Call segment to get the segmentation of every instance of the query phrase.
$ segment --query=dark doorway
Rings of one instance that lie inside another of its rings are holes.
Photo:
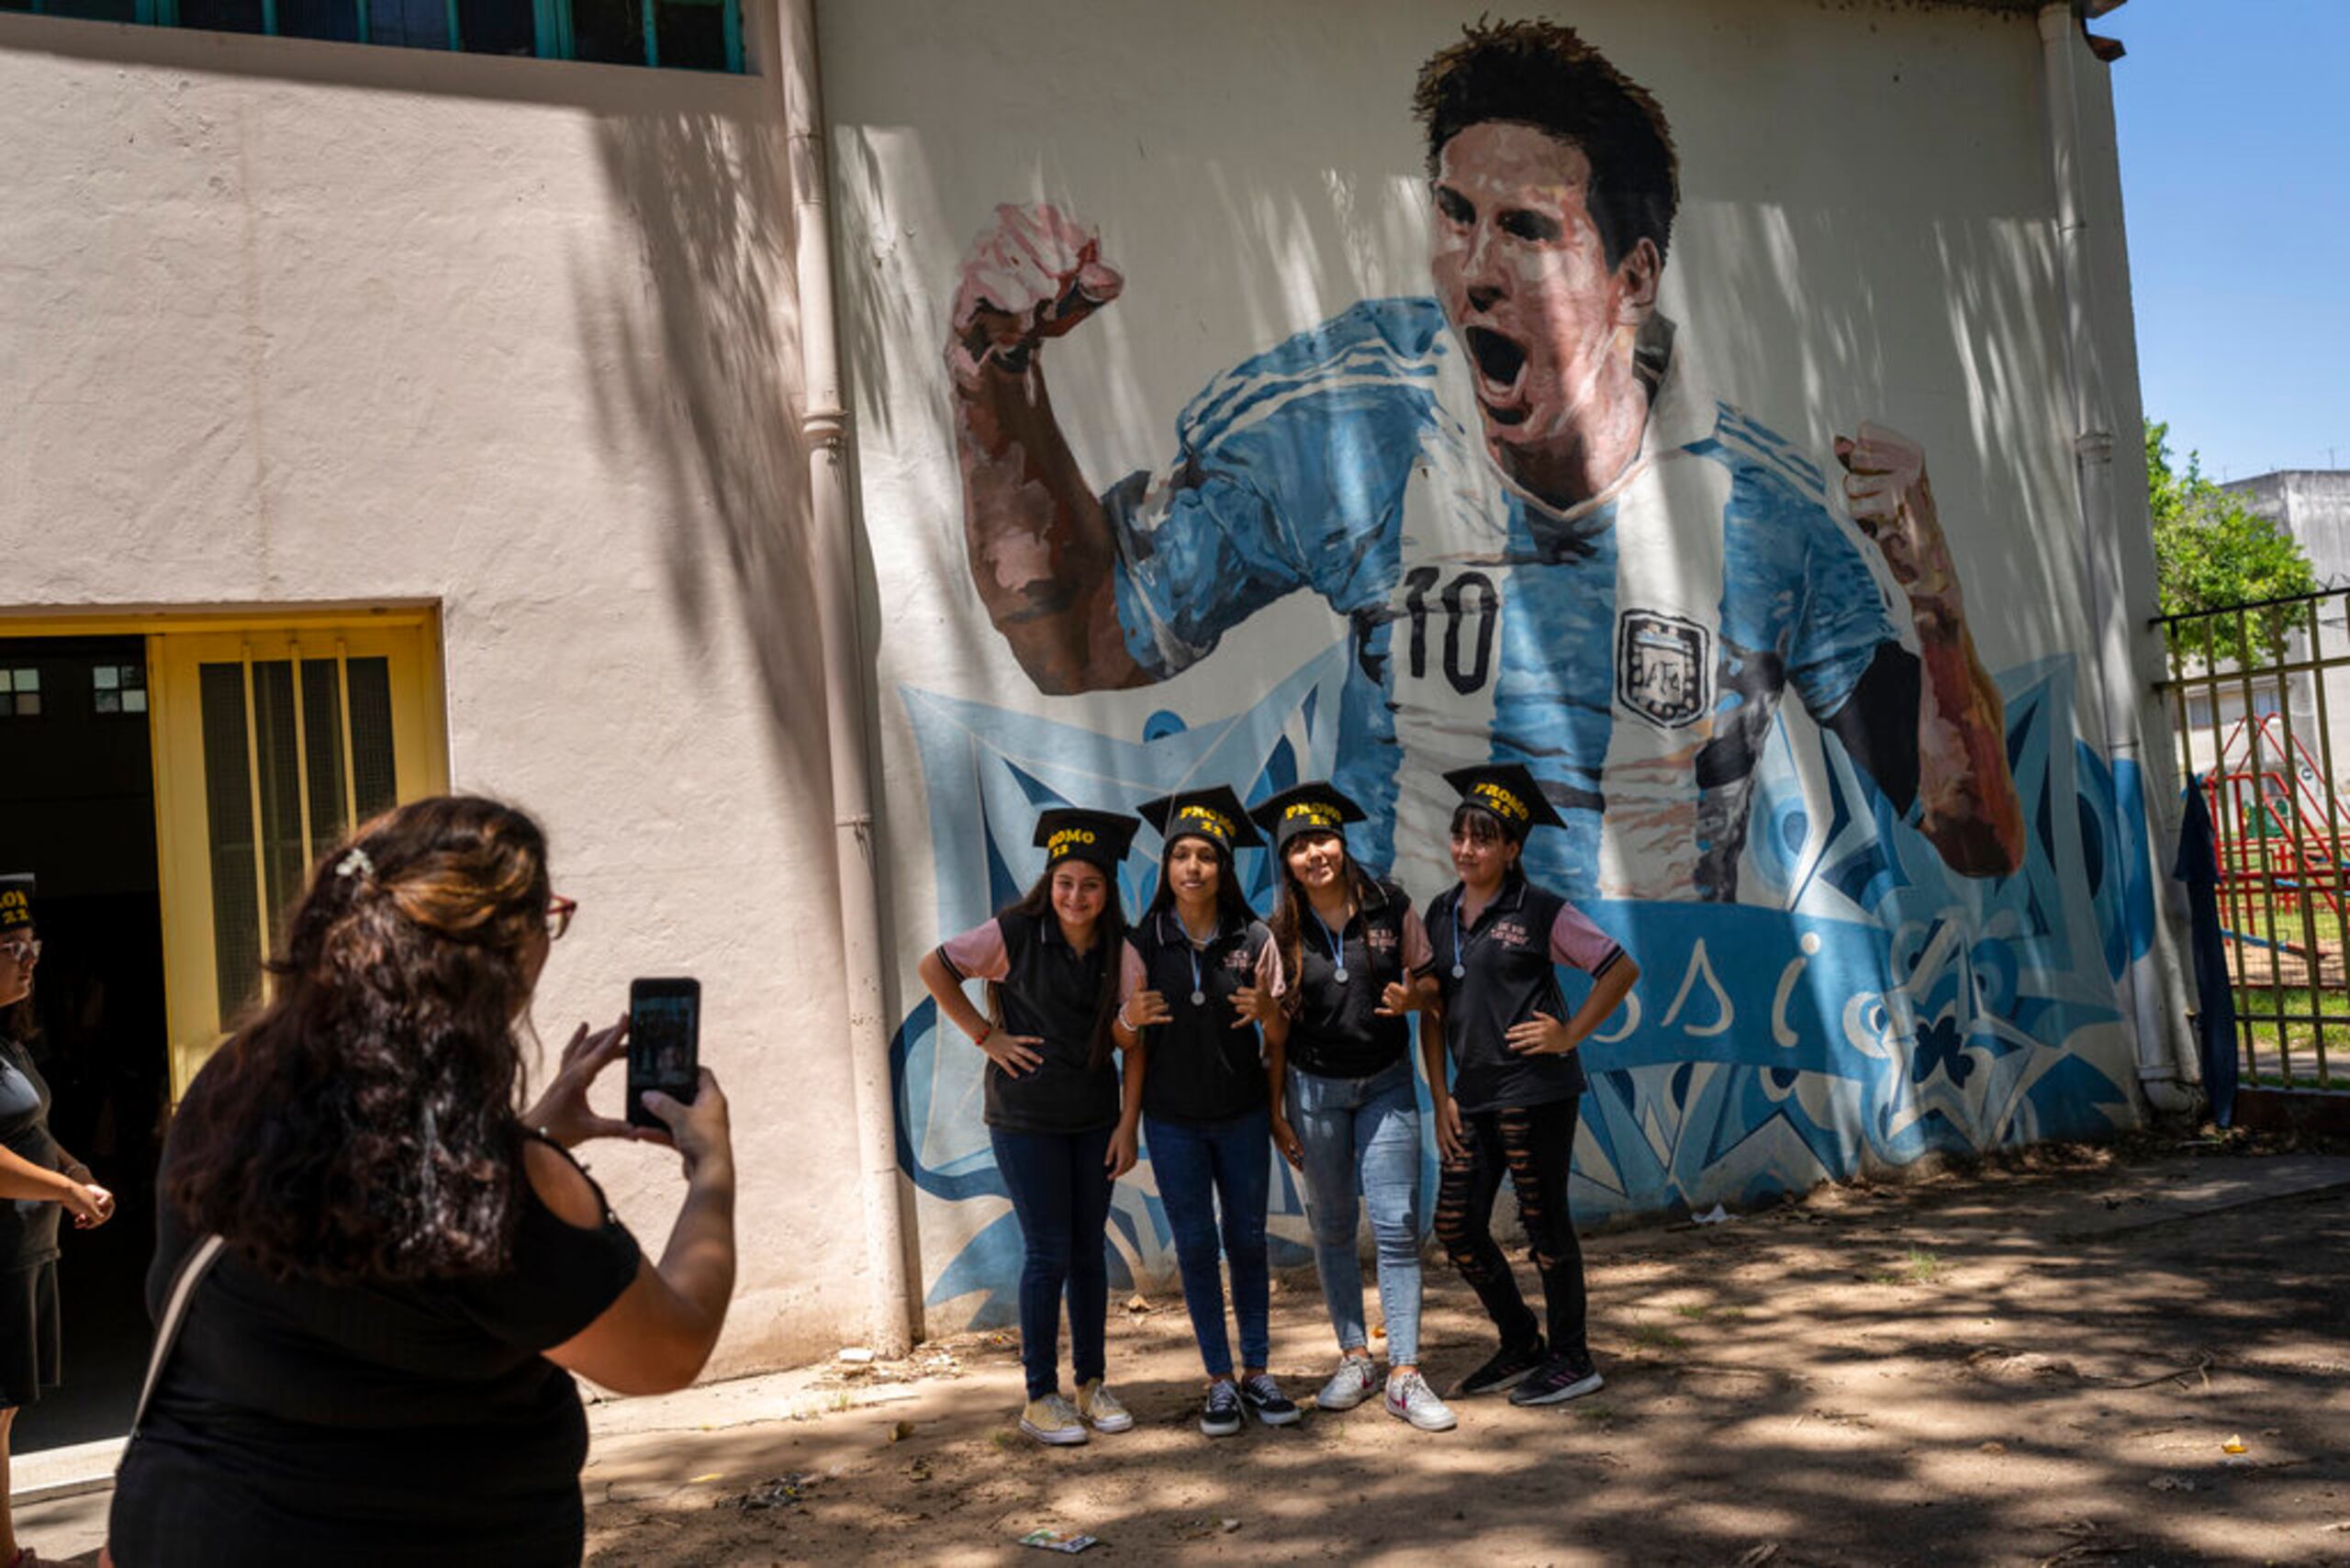
[[[115,1218],[95,1232],[62,1231],[62,1386],[19,1414],[11,1446],[18,1454],[120,1435],[127,1429],[151,1340],[142,1285],[154,1238],[153,1184],[168,1095],[168,1040],[144,638],[0,638],[0,670],[10,694],[0,717],[0,871],[31,870],[39,879],[36,913],[44,951],[35,979],[36,1061],[51,1087],[50,1131],[118,1200]]]

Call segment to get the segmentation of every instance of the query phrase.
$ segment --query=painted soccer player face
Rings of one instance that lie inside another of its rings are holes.
[[[1212,843],[1193,835],[1179,837],[1169,848],[1166,858],[1166,876],[1179,903],[1194,908],[1204,906],[1216,899],[1221,878],[1220,857]]]
[[[1586,201],[1593,179],[1590,161],[1580,148],[1531,125],[1487,121],[1462,129],[1442,147],[1433,185],[1432,271],[1440,304],[1469,359],[1487,443],[1505,467],[1515,449],[1583,446],[1584,422],[1612,411],[1637,388],[1629,375],[1632,345],[1639,328],[1653,309],[1659,261],[1653,245],[1642,240],[1611,267]]]
[[[1518,857],[1519,847],[1489,823],[1480,824],[1472,821],[1455,829],[1449,837],[1449,850],[1454,868],[1465,887],[1482,892],[1496,887]]]
[[[1291,874],[1309,894],[1337,886],[1348,859],[1342,836],[1335,833],[1320,832],[1301,834],[1292,840],[1282,856]]]
[[[1107,879],[1100,868],[1080,860],[1068,859],[1054,868],[1049,886],[1052,906],[1066,934],[1079,938],[1091,932],[1107,904]]]
[[[0,1007],[13,1006],[30,993],[34,972],[39,961],[32,954],[32,945],[36,938],[36,930],[30,926],[16,926],[0,937]]]

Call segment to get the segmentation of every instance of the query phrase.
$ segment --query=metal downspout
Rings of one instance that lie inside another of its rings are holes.
[[[813,0],[778,0],[777,39],[788,136],[788,174],[793,204],[805,442],[813,532],[813,570],[820,622],[848,1037],[868,1282],[868,1346],[880,1357],[901,1357],[912,1343],[912,1305],[904,1260],[883,975],[877,856],[866,729],[867,706],[845,452],[849,421],[838,351],[828,204],[828,164],[823,134]]]
[[[2042,46],[2074,446],[2080,510],[2082,589],[2094,660],[2097,739],[2119,774],[2126,764],[2144,787],[2138,677],[2140,624],[2129,615],[2119,544],[2113,417],[2093,321],[2080,111],[2075,73],[2086,50],[2074,0],[2052,0],[2037,12]],[[2195,1076],[2179,1058],[2185,1009],[2183,992],[2173,1008],[2161,975],[2177,969],[2175,947],[2158,909],[2154,962],[2132,962],[2125,971],[2124,1023],[2131,1036],[2141,1085],[2157,1110],[2188,1109]],[[2165,868],[2156,865],[2157,886]]]

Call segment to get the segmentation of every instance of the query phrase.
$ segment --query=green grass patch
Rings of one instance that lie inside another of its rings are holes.
[[[1653,1349],[1677,1350],[1686,1348],[1686,1341],[1679,1335],[1659,1324],[1640,1324],[1631,1329],[1631,1338],[1638,1344]]]
[[[1932,1283],[1938,1276],[1942,1266],[1938,1255],[1930,1250],[1914,1247],[1909,1249],[1904,1260],[1893,1269],[1883,1271],[1870,1277],[1871,1282],[1888,1285],[1923,1285]]]

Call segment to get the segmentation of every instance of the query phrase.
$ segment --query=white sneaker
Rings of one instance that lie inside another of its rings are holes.
[[[1451,1430],[1457,1423],[1453,1413],[1438,1398],[1418,1372],[1392,1374],[1386,1383],[1384,1402],[1388,1413],[1424,1431]]]
[[[1111,1393],[1100,1379],[1080,1385],[1077,1396],[1077,1412],[1095,1430],[1104,1433],[1125,1432],[1134,1426],[1133,1417]]]
[[[1089,1441],[1086,1428],[1076,1409],[1057,1392],[1027,1403],[1019,1424],[1023,1433],[1040,1442],[1054,1446],[1081,1444]]]
[[[1353,1408],[1369,1397],[1378,1386],[1375,1370],[1369,1357],[1343,1356],[1337,1371],[1316,1396],[1316,1407],[1326,1410],[1341,1411]]]

